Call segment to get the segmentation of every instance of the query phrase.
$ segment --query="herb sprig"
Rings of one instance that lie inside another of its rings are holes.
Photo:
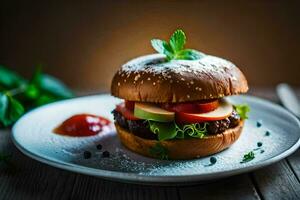
[[[27,111],[33,108],[52,102],[62,99],[73,97],[73,93],[62,82],[55,78],[49,75],[42,73],[41,67],[38,67],[31,79],[27,80],[16,73],[10,70],[3,66],[0,66],[0,127],[2,126],[7,127],[11,125],[23,115]]]
[[[243,160],[239,163],[245,163],[250,161],[254,159],[255,157],[255,153],[252,151],[251,151],[247,153],[243,156]]]
[[[167,41],[159,39],[152,39],[151,42],[153,48],[159,53],[166,55],[166,59],[167,61],[174,60],[196,60],[201,58],[205,55],[204,54],[196,50],[192,49],[184,49],[184,47],[186,43],[186,36],[182,29],[177,29],[172,35],[169,41],[169,44]]]

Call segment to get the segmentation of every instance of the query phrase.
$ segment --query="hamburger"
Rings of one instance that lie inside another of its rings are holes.
[[[163,159],[191,159],[211,155],[230,147],[240,137],[249,108],[247,105],[232,105],[225,97],[232,95],[236,95],[247,92],[248,86],[245,76],[233,63],[221,58],[205,54],[192,49],[184,49],[186,37],[182,30],[177,30],[171,37],[169,42],[157,39],[151,40],[152,45],[158,53],[139,57],[124,64],[114,75],[111,86],[111,95],[125,100],[112,111],[114,116],[116,129],[122,144],[132,151],[145,156]]]

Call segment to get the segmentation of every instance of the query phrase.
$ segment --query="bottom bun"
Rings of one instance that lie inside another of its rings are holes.
[[[162,155],[154,154],[153,149],[160,152],[161,148],[165,154],[166,153],[168,159],[189,159],[201,157],[206,156],[217,153],[227,148],[233,144],[239,137],[242,131],[244,123],[243,121],[239,121],[241,122],[235,127],[227,130],[222,133],[214,135],[210,135],[200,139],[196,138],[184,139],[178,139],[162,141],[152,140],[142,138],[134,135],[126,130],[115,123],[117,132],[122,143],[125,146],[132,151],[145,156],[158,158]],[[166,155],[163,155],[165,159]],[[159,146],[157,150],[157,145]]]

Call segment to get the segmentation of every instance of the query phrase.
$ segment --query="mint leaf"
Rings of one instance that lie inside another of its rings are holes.
[[[186,49],[181,51],[180,51],[175,55],[175,59],[190,60],[194,60],[201,59],[204,55],[204,54],[196,50],[190,49]]]
[[[169,159],[168,158],[168,149],[164,147],[161,143],[157,142],[153,147],[149,149],[149,153],[153,156],[160,159],[165,160]]]
[[[1,93],[0,91],[0,121],[4,126],[8,126],[12,124],[18,119],[21,117],[24,112],[24,108],[21,103],[8,94],[6,93]]]
[[[166,61],[175,60],[194,60],[201,59],[204,55],[204,54],[198,51],[191,49],[184,49],[184,46],[186,42],[186,38],[185,33],[181,30],[179,29],[174,32],[171,37],[169,43],[163,40],[157,39],[152,39],[151,42],[153,48],[159,53],[166,55]]]
[[[167,60],[171,60],[173,57],[173,51],[171,47],[166,41],[158,39],[152,39],[151,42],[152,46],[158,53],[165,54],[167,56]]]
[[[241,104],[237,105],[234,105],[234,107],[238,114],[240,115],[241,119],[248,119],[248,113],[250,112],[250,108],[249,105],[245,104]]]
[[[11,89],[15,87],[19,87],[21,85],[25,83],[25,80],[20,76],[12,71],[8,69],[3,66],[0,65],[0,88],[5,89]]]
[[[184,46],[186,42],[186,37],[184,32],[180,29],[178,30],[176,30],[172,35],[169,42],[170,44],[170,45],[175,53],[178,52],[183,49]]]

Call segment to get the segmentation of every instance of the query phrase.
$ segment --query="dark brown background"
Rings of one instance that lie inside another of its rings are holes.
[[[300,87],[299,62],[300,52],[299,48],[300,40],[300,1],[179,1],[155,1],[87,1],[68,3],[32,1],[0,1],[0,63],[18,71],[27,76],[31,74],[36,64],[43,64],[46,72],[57,76],[74,88],[89,90],[109,90],[110,81],[117,68],[127,60],[140,55],[153,52],[149,40],[156,37],[167,39],[174,30],[179,27],[186,31],[188,39],[187,47],[198,49],[206,53],[226,58],[237,64],[244,72],[252,86],[272,86],[284,81]]]

